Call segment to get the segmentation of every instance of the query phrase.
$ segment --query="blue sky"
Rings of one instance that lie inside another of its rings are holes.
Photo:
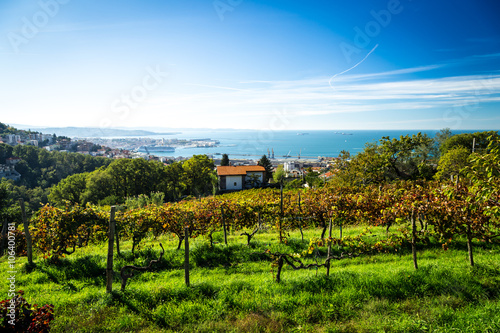
[[[202,0],[135,1],[57,0],[5,0],[0,3],[0,97],[2,112],[0,121],[4,123],[55,126],[202,128],[312,129],[500,129],[500,4],[496,1],[365,0],[292,1]]]

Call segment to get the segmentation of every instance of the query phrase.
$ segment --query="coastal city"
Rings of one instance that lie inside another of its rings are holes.
[[[0,135],[0,142],[11,146],[22,145],[34,146],[49,151],[69,152],[98,157],[103,157],[113,159],[129,159],[140,158],[150,161],[159,161],[165,164],[170,164],[177,161],[184,161],[190,158],[189,148],[209,148],[220,147],[220,141],[211,138],[191,139],[164,138],[158,139],[147,137],[95,137],[87,138],[71,137],[21,130],[16,130],[16,133]],[[287,178],[303,178],[307,172],[314,172],[325,180],[331,177],[334,164],[336,158],[320,156],[314,159],[288,155],[276,156],[272,148],[265,154],[271,163],[274,171],[281,165],[285,172]],[[14,166],[21,160],[14,156],[7,159],[5,164],[0,164],[0,177],[17,181],[22,177]],[[231,166],[247,166],[256,165],[258,160],[236,156],[231,158]],[[205,154],[220,167],[223,153]],[[162,153],[173,153],[178,149],[186,149],[186,156],[162,156]],[[304,136],[307,133],[299,133]]]

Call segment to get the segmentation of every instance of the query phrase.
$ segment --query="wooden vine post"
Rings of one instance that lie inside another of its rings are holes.
[[[279,227],[279,242],[282,243],[282,220],[284,216],[283,207],[283,182],[281,179],[280,184],[280,208]]]
[[[3,224],[1,234],[1,241],[0,256],[4,254],[5,245],[7,229],[8,223],[6,219],[3,222]]]
[[[115,224],[115,233],[116,243],[117,253],[120,257],[121,255],[120,249],[119,236],[119,232],[116,227],[116,221]]]
[[[298,195],[298,199],[299,217],[299,228],[301,235],[301,241],[304,241],[304,237],[302,227],[302,219],[301,202],[301,194],[299,191]]]
[[[281,282],[281,274],[282,268],[284,264],[284,262],[283,255],[279,255],[278,259],[277,260],[277,267],[276,282],[279,283]]]
[[[23,223],[26,241],[27,246],[27,250],[28,264],[31,265],[33,264],[32,253],[32,239],[29,230],[29,226],[26,215],[24,201],[22,198],[19,201],[21,209]]]
[[[331,246],[332,228],[332,217],[329,222],[329,232],[328,247],[326,263],[326,268],[327,272],[326,273],[327,277],[329,276],[330,272],[330,264],[331,250]]]
[[[221,207],[221,212],[222,222],[224,237],[224,242],[226,246],[227,244],[227,233],[225,221],[224,214],[224,210],[222,205]]]
[[[185,274],[185,282],[186,286],[190,287],[189,270],[189,227],[186,226],[184,229],[185,250],[185,260],[184,264]]]
[[[469,261],[471,266],[474,266],[473,250],[472,243],[472,236],[470,222],[467,225],[467,244]]]
[[[116,207],[111,205],[109,224],[109,228],[108,251],[107,259],[106,278],[106,292],[108,293],[112,292],[113,272],[113,247],[114,243],[115,223],[115,213]]]
[[[411,218],[412,230],[412,242],[411,244],[412,248],[412,252],[414,267],[416,269],[418,269],[417,259],[416,240],[416,224],[414,214],[414,208],[412,208]]]

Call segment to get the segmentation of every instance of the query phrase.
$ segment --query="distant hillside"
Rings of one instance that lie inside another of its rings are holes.
[[[16,127],[0,122],[0,135],[6,135],[11,134],[22,135],[32,133],[37,133],[39,132],[33,131],[28,131],[16,128]]]
[[[42,128],[37,127],[36,131],[43,133],[51,134],[54,133],[58,136],[77,137],[97,137],[130,136],[140,136],[163,135],[168,135],[179,134],[179,132],[170,132],[164,133],[154,132],[142,130],[132,130],[118,129],[106,128],[76,127],[64,127]]]

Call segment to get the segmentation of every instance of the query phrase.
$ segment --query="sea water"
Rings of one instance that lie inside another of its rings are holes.
[[[367,143],[378,143],[382,137],[398,138],[402,135],[411,135],[419,133],[426,134],[430,137],[434,137],[439,130],[330,130],[294,131],[233,130],[208,130],[180,130],[181,134],[151,136],[154,138],[161,138],[168,139],[172,138],[185,139],[209,139],[221,141],[217,147],[199,148],[177,148],[175,152],[169,153],[154,153],[159,156],[188,157],[193,155],[204,154],[211,155],[216,158],[223,154],[228,154],[231,159],[259,159],[264,155],[268,155],[268,148],[271,155],[273,150],[275,158],[281,158],[288,156],[295,159],[299,156],[305,159],[315,159],[320,156],[327,157],[337,157],[342,150],[348,151],[352,156],[362,151]],[[478,132],[476,130],[451,131],[454,134]]]

